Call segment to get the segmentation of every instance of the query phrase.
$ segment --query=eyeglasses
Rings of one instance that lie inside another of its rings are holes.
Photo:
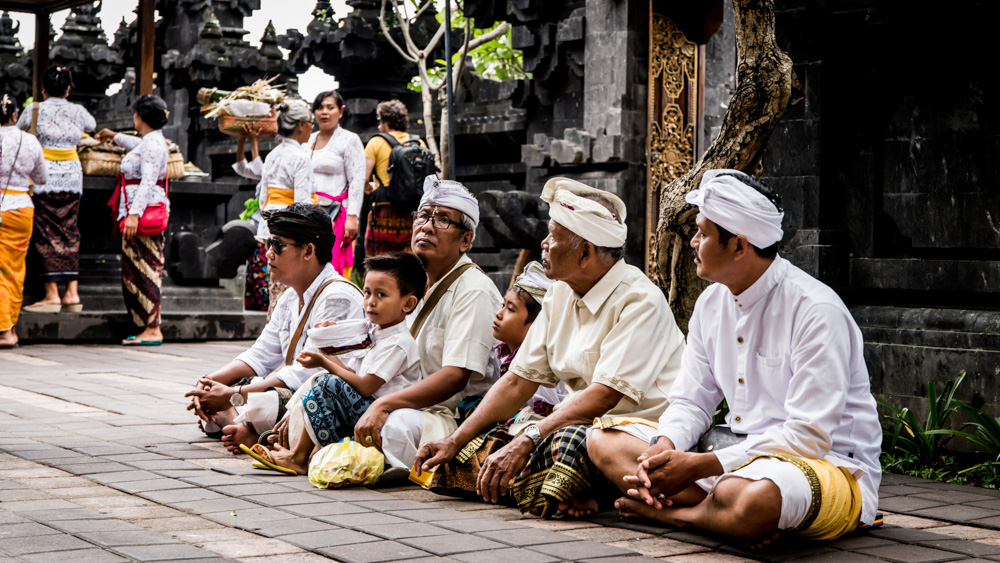
[[[276,253],[274,254],[280,255],[285,247],[293,246],[295,247],[302,246],[307,243],[298,242],[292,243],[282,243],[279,239],[275,237],[270,237],[266,242],[267,248],[271,249]]]
[[[466,230],[465,226],[459,222],[454,221],[443,215],[431,215],[427,213],[412,212],[413,226],[421,226],[425,224],[430,220],[432,221],[432,226],[438,230],[447,230],[454,226],[462,230]]]

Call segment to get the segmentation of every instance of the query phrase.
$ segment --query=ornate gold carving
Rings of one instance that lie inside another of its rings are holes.
[[[657,14],[651,14],[650,44],[648,160],[647,195],[647,263],[650,255],[649,250],[655,242],[655,231],[659,215],[659,202],[661,189],[673,180],[687,172],[695,163],[695,126],[698,116],[697,76],[698,62],[698,46],[693,42],[689,41],[670,19]]]

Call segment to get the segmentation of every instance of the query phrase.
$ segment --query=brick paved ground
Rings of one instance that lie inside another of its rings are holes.
[[[1000,561],[1000,492],[955,486],[890,475],[883,482],[881,508],[887,515],[884,528],[823,544],[802,544],[788,539],[770,551],[750,553],[715,538],[623,521],[610,511],[587,521],[548,521],[522,517],[517,510],[437,496],[413,486],[371,489],[317,490],[303,477],[288,477],[253,469],[245,457],[235,458],[198,432],[184,406],[183,393],[196,377],[226,362],[246,346],[241,343],[170,344],[153,349],[125,349],[115,346],[34,345],[0,353],[0,555],[6,560],[34,562],[175,561],[307,562],[325,560],[372,562],[401,560],[500,562],[597,561],[605,563],[661,560],[687,562],[766,560],[935,562],[960,560]]]

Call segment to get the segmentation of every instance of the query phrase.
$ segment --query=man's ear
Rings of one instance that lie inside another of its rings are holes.
[[[308,243],[302,248],[304,249],[303,256],[304,260],[310,260],[316,258],[316,247],[314,243]]]
[[[408,314],[414,310],[417,305],[419,301],[415,295],[411,294],[404,299],[403,306],[405,313]]]
[[[585,240],[580,245],[580,251],[579,264],[581,268],[585,268],[587,265],[595,255],[595,248],[593,244]]]
[[[739,235],[734,237],[735,243],[735,247],[733,256],[734,260],[741,260],[747,255],[750,250],[750,244],[744,235]]]
[[[462,253],[467,252],[473,243],[474,233],[473,231],[463,231],[460,242],[460,248]]]

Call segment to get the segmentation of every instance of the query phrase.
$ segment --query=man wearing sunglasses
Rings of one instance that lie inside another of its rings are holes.
[[[284,414],[284,405],[296,389],[319,370],[306,368],[293,360],[304,348],[307,340],[306,331],[318,322],[363,318],[363,298],[358,288],[339,275],[330,264],[335,238],[328,215],[318,205],[295,203],[283,209],[264,212],[271,238],[266,241],[269,276],[291,288],[280,297],[270,320],[252,347],[222,368],[198,380],[196,387],[185,395],[193,399],[188,408],[202,419],[203,428],[209,433],[221,431],[223,442],[236,454],[241,443],[248,446],[256,442],[259,434],[272,428]],[[296,337],[300,324],[303,330]]]
[[[495,284],[465,256],[472,244],[479,218],[478,200],[461,184],[428,176],[423,187],[423,196],[413,219],[412,250],[425,267],[429,289],[408,320],[420,353],[421,380],[407,388],[379,398],[367,410],[355,427],[355,440],[364,445],[377,447],[386,455],[386,463],[404,476],[414,460],[419,444],[426,441],[443,439],[455,431],[459,405],[465,397],[483,396],[496,377],[495,360],[491,352],[496,342],[492,335],[492,325],[495,312],[503,303]]]

